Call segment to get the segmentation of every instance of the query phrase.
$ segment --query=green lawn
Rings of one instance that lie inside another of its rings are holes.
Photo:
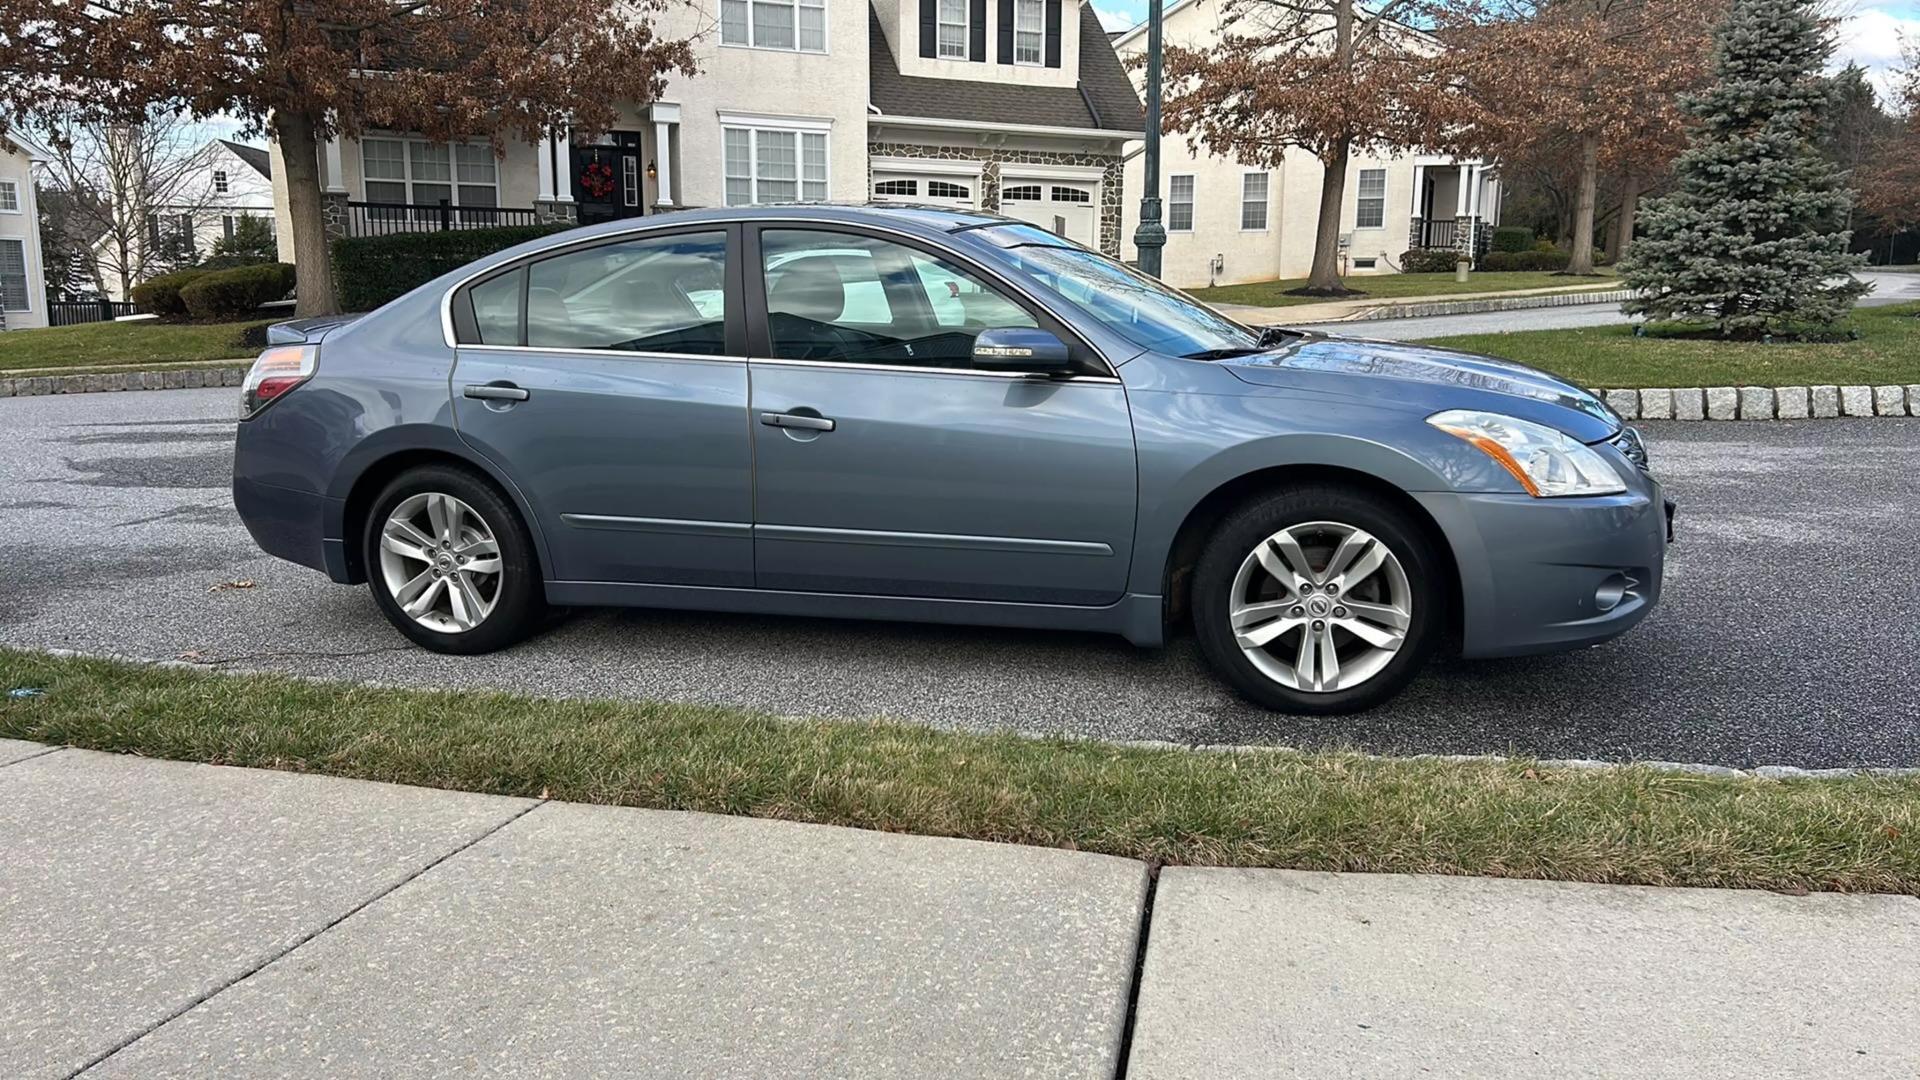
[[[1387,299],[1567,287],[1603,282],[1614,273],[1607,269],[1592,278],[1572,277],[1551,272],[1487,272],[1470,274],[1467,283],[1456,282],[1452,274],[1388,274],[1345,277],[1346,287],[1363,291],[1365,295],[1347,299]],[[1192,295],[1208,303],[1283,306],[1325,302],[1330,298],[1286,295],[1287,291],[1305,286],[1304,277],[1189,290]]]
[[[266,321],[207,324],[164,324],[152,321],[107,322],[52,328],[0,332],[0,371],[70,367],[191,362],[250,357],[259,350],[241,345],[240,336],[248,327],[266,325]]]
[[[1513,359],[1560,375],[1584,387],[1610,388],[1837,384],[1872,385],[1920,383],[1920,302],[1857,310],[1847,323],[1862,332],[1861,340],[1803,344],[1732,343],[1694,337],[1634,336],[1627,325],[1448,337],[1426,343]]]
[[[1102,852],[1161,863],[1475,875],[1668,885],[1920,892],[1920,778],[1864,777],[1780,781],[1651,770],[1549,767],[1527,762],[1379,758],[1350,753],[1222,753],[943,731],[903,724],[790,719],[727,708],[392,689],[137,666],[0,649],[0,691],[35,687],[36,696],[0,696],[0,736],[162,758],[320,773],[444,788],[642,807],[714,812]]]

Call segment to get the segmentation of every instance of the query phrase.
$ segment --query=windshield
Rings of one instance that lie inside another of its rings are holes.
[[[1110,258],[1084,249],[1047,246],[1021,246],[1005,252],[1022,274],[1060,294],[1068,303],[1125,339],[1145,349],[1182,356],[1205,357],[1260,350],[1260,336],[1194,300]]]

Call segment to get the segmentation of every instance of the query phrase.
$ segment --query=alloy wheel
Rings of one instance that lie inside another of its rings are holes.
[[[1227,612],[1236,642],[1249,661],[1268,678],[1296,691],[1322,693],[1354,688],[1379,674],[1400,650],[1412,621],[1412,591],[1399,557],[1380,539],[1355,526],[1318,520],[1287,527],[1266,538],[1245,557],[1233,581]]]
[[[404,499],[394,508],[380,530],[380,565],[383,581],[397,607],[422,627],[444,633],[458,633],[478,627],[491,613],[500,596],[502,563],[499,545],[491,526],[470,506],[456,497],[436,492],[423,492]]]

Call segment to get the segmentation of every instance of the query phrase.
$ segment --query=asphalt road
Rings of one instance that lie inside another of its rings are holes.
[[[485,658],[444,658],[413,649],[385,624],[366,592],[258,554],[231,509],[228,486],[235,391],[209,390],[0,399],[0,641],[426,686],[484,686],[555,695],[609,695],[743,705],[790,713],[893,717],[963,728],[1005,727],[1106,738],[1318,746],[1349,744],[1384,752],[1510,752],[1548,756],[1810,766],[1920,766],[1920,494],[1911,469],[1920,456],[1920,419],[1646,425],[1657,468],[1682,506],[1665,603],[1635,632],[1599,648],[1553,657],[1437,665],[1392,705],[1355,718],[1294,718],[1251,709],[1217,688],[1188,638],[1155,652],[1102,636],[644,611],[585,610],[529,644]]]
[[[1496,333],[1609,325],[1631,321],[1615,303],[1417,318],[1379,320],[1341,324],[1322,324],[1318,329],[1340,328],[1336,332],[1383,340],[1414,340],[1456,335]],[[1878,306],[1920,300],[1920,274],[1891,272],[1862,271],[1859,276],[1875,285],[1874,291],[1860,301],[1860,306]]]

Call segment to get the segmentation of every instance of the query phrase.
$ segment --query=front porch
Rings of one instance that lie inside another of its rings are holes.
[[[510,142],[498,151],[482,140],[440,145],[406,133],[371,133],[358,140],[331,140],[320,148],[326,229],[334,237],[353,237],[561,223],[588,224],[685,208],[674,179],[680,159],[679,106],[658,103],[625,110],[618,126],[587,141],[557,130],[536,143]]]
[[[1500,186],[1491,164],[1477,161],[1457,162],[1437,159],[1416,161],[1412,188],[1413,196],[1408,248],[1426,251],[1456,251],[1476,263],[1490,248],[1492,230],[1499,218]]]

